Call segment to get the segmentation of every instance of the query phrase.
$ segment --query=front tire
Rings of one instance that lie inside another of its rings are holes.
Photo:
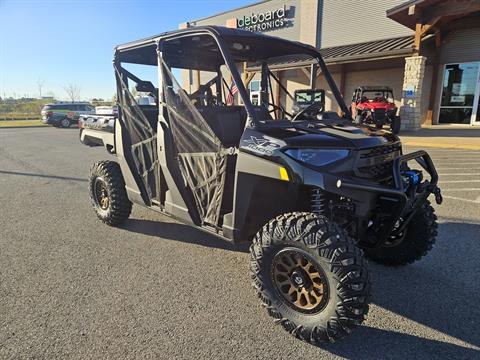
[[[412,219],[406,228],[402,238],[394,239],[393,237],[391,242],[382,247],[364,250],[366,256],[373,261],[388,266],[399,266],[411,263],[420,259],[428,253],[432,248],[436,240],[438,224],[434,210],[428,199],[417,212]]]
[[[101,161],[93,165],[91,169],[91,174],[89,180],[89,192],[93,207],[98,218],[103,222],[111,226],[117,226],[121,224],[129,217],[132,208],[132,204],[128,198],[125,187],[125,183],[118,163],[111,161]]]
[[[290,333],[303,340],[313,344],[335,341],[350,333],[354,328],[362,323],[367,313],[370,288],[368,273],[361,251],[341,228],[324,217],[310,213],[292,213],[279,216],[268,223],[256,234],[250,250],[253,285],[268,313]]]
[[[71,125],[70,120],[68,118],[64,118],[62,119],[61,119],[60,123],[60,127],[65,128],[69,128]]]

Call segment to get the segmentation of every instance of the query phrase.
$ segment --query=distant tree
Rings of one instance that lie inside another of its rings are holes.
[[[63,87],[63,88],[72,102],[78,101],[80,98],[81,88],[80,86],[76,84],[71,83],[66,86]]]
[[[45,81],[39,78],[37,81],[37,84],[39,95],[40,100],[42,97],[42,89],[45,83]]]
[[[113,103],[117,103],[118,100],[117,95],[115,92],[114,95],[112,97],[112,101]]]

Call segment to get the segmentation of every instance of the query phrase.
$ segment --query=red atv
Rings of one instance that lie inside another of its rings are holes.
[[[394,134],[398,134],[400,130],[400,117],[396,115],[397,109],[394,103],[393,92],[391,88],[383,86],[360,86],[354,91],[351,108],[352,118],[354,118],[356,123],[374,125],[377,129],[381,129],[384,125],[388,124],[391,130]]]

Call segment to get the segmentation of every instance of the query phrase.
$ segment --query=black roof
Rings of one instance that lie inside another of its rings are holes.
[[[360,89],[363,91],[392,91],[392,88],[387,86],[360,86],[355,89]]]
[[[246,38],[254,39],[275,40],[291,45],[293,47],[300,47],[305,50],[316,51],[315,47],[303,43],[261,33],[256,33],[241,29],[219,26],[210,25],[206,26],[192,27],[165,32],[145,38],[134,41],[121,44],[115,47],[115,50],[120,52],[134,48],[151,45],[162,39],[184,34],[192,34],[204,32],[214,34],[220,37],[229,37],[227,38],[237,37],[243,39],[248,39]]]
[[[207,56],[213,56],[213,51],[207,51],[209,46],[216,48],[216,44],[207,44],[207,41],[194,43],[191,39],[197,35],[215,36],[225,43],[235,61],[250,61],[282,56],[286,54],[308,54],[311,56],[318,56],[318,51],[315,47],[301,43],[263,34],[255,33],[249,31],[218,26],[199,26],[167,32],[117,46],[115,49],[116,58],[123,62],[151,64],[156,64],[156,52],[157,42],[171,38],[174,40],[168,49],[166,42],[167,51],[174,50],[175,42],[188,41],[189,38],[191,42],[188,46],[183,46],[184,52],[177,51],[178,61],[182,58],[184,62],[188,55],[186,50],[193,51],[195,47],[202,48]],[[249,47],[247,48],[238,49],[234,46],[238,42],[248,43]],[[213,58],[209,59],[205,58],[203,62],[215,61]],[[190,35],[183,38],[182,35]]]

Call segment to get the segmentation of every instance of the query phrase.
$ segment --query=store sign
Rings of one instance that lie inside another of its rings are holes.
[[[287,18],[287,10],[285,4],[284,6],[275,10],[268,11],[260,13],[253,13],[249,16],[244,16],[240,18],[233,18],[226,21],[226,26],[232,28],[237,28],[246,30],[254,32],[262,32],[271,30],[275,30],[281,28],[286,27],[288,23]]]

